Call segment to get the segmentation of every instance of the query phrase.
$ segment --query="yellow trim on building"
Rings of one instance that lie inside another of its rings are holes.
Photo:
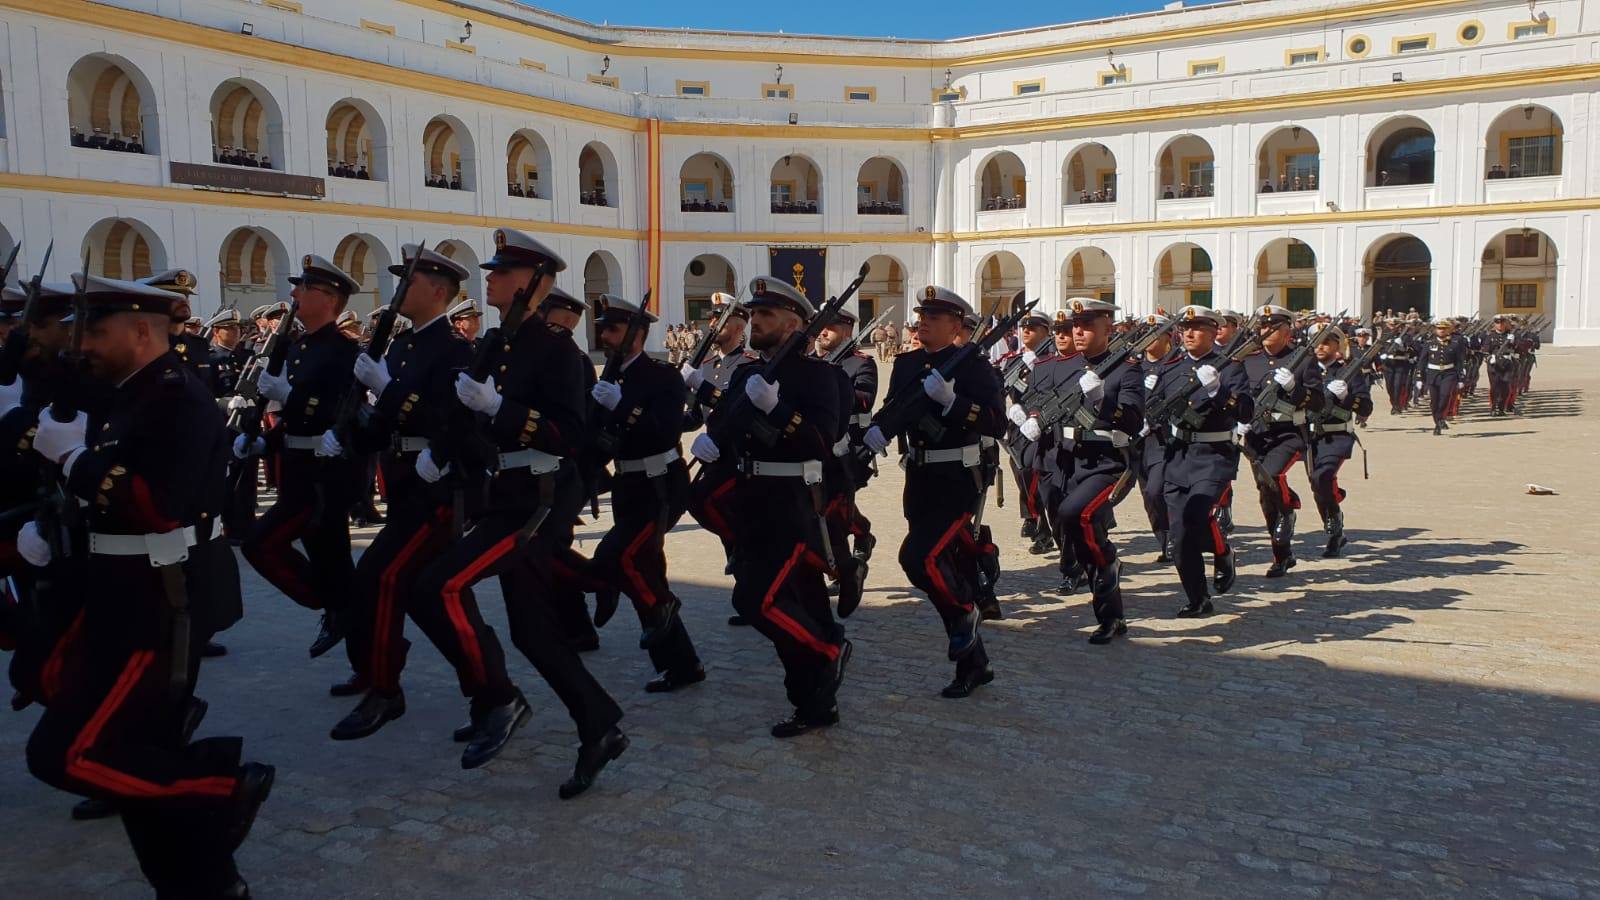
[[[1456,38],[1459,44],[1463,46],[1474,46],[1482,41],[1486,30],[1482,21],[1475,19],[1471,19],[1462,23],[1457,29]],[[1467,37],[1466,32],[1469,27],[1476,27],[1476,37]]]
[[[1519,38],[1516,33],[1518,29],[1543,25],[1543,36],[1551,36],[1555,34],[1555,19],[1547,16],[1542,19],[1508,23],[1507,29],[1507,40],[1523,40],[1538,36],[1538,33],[1529,34]]]
[[[365,30],[390,36],[396,35],[396,26],[377,22],[362,18],[360,21],[361,28]]]
[[[603,86],[615,89],[619,89],[619,80],[617,76],[601,75],[591,74],[586,77],[589,83]]]
[[[303,14],[304,10],[302,3],[295,0],[263,0],[263,6],[297,14]]]
[[[1110,70],[1102,70],[1098,72],[1096,80],[1097,86],[1105,87],[1131,83],[1131,69],[1126,65],[1119,65],[1115,68]]]
[[[1287,48],[1284,52],[1284,63],[1285,67],[1318,63],[1326,60],[1326,50],[1322,47]],[[1295,61],[1294,56],[1314,55],[1314,59]]]
[[[1544,310],[1545,280],[1532,281],[1518,280],[1516,281],[1502,281],[1496,297],[1498,313],[1525,314],[1538,314]],[[1505,300],[1506,288],[1513,286],[1521,287],[1528,285],[1534,286],[1536,294],[1536,305],[1532,307],[1521,306],[1515,307],[1507,307]]]
[[[477,48],[473,45],[460,41],[447,39],[445,42],[445,48],[467,53],[473,55],[477,55]]]
[[[1043,79],[1033,79],[1013,82],[1012,89],[1013,96],[1019,96],[1043,93],[1045,83]]]
[[[1200,75],[1219,75],[1225,73],[1225,60],[1221,57],[1220,58],[1191,60],[1187,62],[1188,76],[1193,77]],[[1201,73],[1196,69],[1215,65],[1215,71]]]
[[[520,58],[519,63],[522,67],[539,71],[547,71],[547,67],[545,63],[523,57],[525,58]]]

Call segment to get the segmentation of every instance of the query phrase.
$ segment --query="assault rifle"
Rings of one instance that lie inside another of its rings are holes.
[[[1268,423],[1268,419],[1274,408],[1283,398],[1283,390],[1269,371],[1268,376],[1254,398],[1253,416],[1250,424],[1252,428],[1264,426]],[[1342,337],[1344,332],[1336,326],[1329,325],[1327,329],[1307,340],[1280,366],[1273,367],[1274,372],[1278,367],[1288,369],[1297,379],[1301,377],[1298,371],[1313,351],[1316,344],[1325,339],[1327,334],[1331,332]]]
[[[37,323],[40,313],[40,297],[43,272],[48,265],[53,251],[53,240],[47,248],[43,261],[25,288],[26,299],[20,320],[7,335],[4,345],[0,349],[0,384],[10,385],[15,383],[19,375],[21,364],[30,345],[31,330]],[[4,269],[8,278],[20,248],[19,243],[12,251]]]
[[[737,301],[731,301],[723,305],[717,315],[713,320],[706,334],[701,337],[687,361],[691,367],[698,369],[704,362],[722,329],[738,305]]]
[[[17,242],[10,253],[4,266],[0,268],[0,288],[2,288],[8,283],[20,250],[21,242]]]
[[[275,377],[282,374],[289,345],[288,335],[298,310],[298,301],[293,301],[288,310],[280,319],[277,328],[269,337],[260,354],[254,358],[239,379],[234,396],[245,401],[245,405],[231,404],[226,427],[245,435],[247,444],[259,435],[266,405],[260,398],[259,382],[263,372],[269,372]]]
[[[840,295],[829,300],[812,318],[803,329],[796,330],[775,350],[762,367],[760,376],[771,383],[779,368],[791,355],[804,352],[821,330],[833,321],[837,314],[865,281],[871,265],[863,263],[857,276]],[[725,415],[720,416],[715,430],[708,429],[707,433],[717,445],[723,457],[731,459],[738,456],[736,445],[752,419],[748,395],[741,393],[722,401],[732,404]],[[752,431],[759,442],[769,444],[777,440],[778,430],[761,419],[755,419]]]
[[[1039,424],[1042,429],[1052,429],[1060,424],[1075,423],[1075,427],[1093,431],[1098,423],[1097,411],[1089,405],[1088,397],[1074,387],[1067,390],[1052,394],[1044,403],[1038,415]],[[1109,348],[1105,359],[1091,370],[1103,381],[1114,373],[1118,367],[1126,365],[1128,356],[1142,353],[1162,335],[1162,328],[1148,328],[1129,346],[1124,341],[1124,347],[1114,351]]]
[[[904,433],[914,426],[920,427],[935,440],[940,439],[945,431],[944,427],[927,416],[930,399],[918,384],[898,395],[892,403],[886,404],[874,418],[874,424],[886,438],[893,438]],[[946,380],[972,356],[985,354],[1039,304],[1040,300],[1025,302],[1025,292],[1020,291],[1013,297],[1011,312],[980,338],[970,341],[957,349],[936,369]],[[873,451],[863,446],[859,452],[863,462],[870,462]]]
[[[647,290],[639,304],[638,310],[629,316],[622,341],[609,351],[606,363],[599,377],[600,381],[614,384],[618,379],[634,343],[640,333],[648,327],[649,321],[648,306],[653,292]],[[598,429],[594,439],[594,448],[608,459],[613,458],[620,437],[612,427]],[[598,402],[591,399],[592,408],[598,406]],[[591,420],[597,420],[599,416],[591,415]]]
[[[72,305],[73,321],[68,345],[63,355],[67,387],[57,394],[46,411],[56,423],[68,423],[76,419],[79,409],[75,393],[83,369],[82,347],[83,333],[88,316],[86,298],[91,252],[86,250],[82,272],[75,278]],[[67,490],[65,472],[56,477],[47,477],[45,483],[50,485],[49,494],[42,500],[37,521],[40,534],[50,545],[53,559],[67,559],[71,554],[71,537],[81,523],[81,513],[76,498]],[[37,302],[39,274],[30,285],[31,302]]]
[[[868,335],[890,318],[891,312],[883,312],[865,325],[855,330],[851,337],[829,354],[826,361],[836,364],[851,356],[858,349],[863,333]]]
[[[365,352],[372,360],[381,360],[391,340],[411,281],[427,245],[423,242],[418,244],[415,253],[406,264],[389,304],[381,311]],[[335,421],[334,433],[347,458],[353,455],[352,434],[365,403],[366,387],[356,380],[342,399]]]
[[[1200,427],[1201,419],[1195,406],[1196,394],[1200,387],[1197,375],[1193,371],[1181,383],[1167,388],[1162,394],[1146,402],[1146,416],[1155,431],[1159,431],[1170,426],[1177,426],[1194,430]],[[1236,345],[1215,368],[1221,373],[1231,366],[1237,364],[1260,348],[1260,338],[1252,334]]]

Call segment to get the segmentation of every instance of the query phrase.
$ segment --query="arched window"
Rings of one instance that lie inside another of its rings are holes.
[[[90,273],[111,279],[132,280],[147,277],[166,268],[168,264],[164,249],[154,232],[143,223],[133,219],[115,218],[100,221],[86,233],[78,258],[82,259],[84,253],[89,253]]]
[[[423,136],[424,186],[438,189],[474,191],[476,171],[473,143],[465,125],[451,116],[435,116],[426,126]]]
[[[68,74],[69,139],[73,146],[87,149],[156,154],[155,142],[158,138],[154,97],[144,75],[126,61],[109,55],[95,54],[79,60]]]
[[[1369,152],[1368,186],[1424,185],[1434,183],[1435,141],[1433,133],[1426,123],[1413,117],[1403,117],[1386,122],[1373,132],[1368,144]]]
[[[1489,129],[1486,142],[1487,167],[1485,175],[1489,180],[1527,177],[1547,177],[1560,175],[1562,170],[1562,146],[1564,134],[1561,120],[1550,109],[1526,103],[1507,110],[1496,117]]]
[[[769,181],[770,209],[773,214],[820,214],[821,171],[809,158],[796,154],[783,156],[774,166]]]
[[[1077,148],[1070,156],[1063,170],[1063,205],[1115,203],[1117,194],[1117,160],[1107,147],[1098,143],[1090,143]]]
[[[980,166],[977,203],[977,210],[985,211],[1024,209],[1027,204],[1027,176],[1025,167],[1019,157],[1007,150],[988,157]]]
[[[1185,134],[1169,142],[1159,155],[1156,190],[1159,200],[1203,199],[1215,196],[1216,166],[1214,151],[1209,143],[1197,135]]]
[[[1261,144],[1257,159],[1258,193],[1275,193],[1319,190],[1320,172],[1320,146],[1315,135],[1300,125],[1275,129]]]
[[[387,159],[388,153],[387,139],[382,122],[374,108],[362,101],[347,99],[336,103],[330,111],[326,123],[327,151],[327,170],[330,177],[384,181],[388,179]]]
[[[213,162],[220,164],[282,170],[284,161],[284,139],[282,117],[277,102],[263,86],[244,79],[231,79],[224,82],[214,91],[210,105],[213,141]]]
[[[905,172],[898,161],[888,157],[875,157],[864,162],[858,173],[857,190],[857,212],[862,215],[904,215],[906,210],[905,201]]]
[[[704,213],[731,212],[734,208],[734,178],[732,167],[720,156],[710,153],[698,153],[686,160],[680,168],[680,212]]]
[[[531,129],[522,129],[515,133],[509,141],[507,152],[507,192],[509,196],[531,199],[549,199],[551,161],[548,146],[542,136]]]
[[[598,142],[591,142],[580,151],[578,172],[579,178],[580,204],[605,207],[616,207],[618,196],[616,177],[617,170],[615,158],[607,146]]]

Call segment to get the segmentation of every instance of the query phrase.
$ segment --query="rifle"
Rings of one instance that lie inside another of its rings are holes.
[[[928,405],[931,401],[923,390],[906,390],[883,407],[874,419],[874,424],[886,438],[892,438],[905,432],[918,423],[936,441],[941,438],[945,430],[943,426],[926,417]],[[969,341],[955,350],[937,369],[940,375],[948,380],[950,375],[975,355],[984,354],[1040,303],[1039,299],[1025,302],[1025,291],[1019,291],[1012,300],[1012,311],[979,339]],[[862,462],[870,462],[872,451],[863,446],[860,451]]]
[[[0,288],[3,288],[9,281],[17,258],[20,250],[21,244],[19,240],[13,247],[3,267],[0,267]]]
[[[889,319],[891,313],[885,312],[876,317],[865,325],[855,331],[845,343],[831,352],[827,358],[828,362],[836,364],[851,356],[859,346],[862,335],[867,334]]]
[[[270,335],[261,354],[252,360],[236,386],[234,396],[244,399],[248,405],[229,412],[227,427],[245,435],[248,443],[259,435],[266,404],[260,401],[259,382],[262,372],[269,372],[276,377],[282,373],[289,345],[288,336],[298,309],[298,301],[294,301],[281,319],[276,330]]]
[[[857,276],[840,295],[829,300],[817,313],[805,327],[794,332],[776,349],[763,366],[759,376],[770,382],[774,379],[778,368],[793,354],[804,351],[819,332],[835,318],[837,313],[863,284],[870,270],[870,264],[863,263]],[[750,417],[747,411],[749,404],[748,394],[741,393],[726,401],[733,403],[726,415],[719,418],[718,425],[714,432],[708,428],[707,433],[719,447],[724,458],[735,456],[734,445]],[[754,432],[759,443],[770,444],[778,438],[778,431],[763,420],[756,418]]]
[[[40,533],[50,545],[53,559],[66,559],[71,556],[72,536],[81,522],[81,511],[76,499],[66,488],[64,473],[56,473],[53,468],[44,481],[49,486],[40,506],[37,521]],[[82,272],[75,280],[72,304],[73,321],[69,343],[65,353],[65,379],[73,383],[82,370],[82,339],[87,317],[86,297],[91,251],[86,251]],[[72,395],[77,384],[71,383],[55,397],[47,409],[48,414],[56,423],[69,423],[78,416],[77,398]],[[37,273],[29,288],[36,298],[39,279]]]
[[[636,312],[630,314],[622,341],[608,353],[606,363],[599,377],[600,381],[615,384],[638,335],[648,327],[649,321],[648,305],[653,292],[647,290]],[[619,436],[612,428],[602,428],[595,433],[594,447],[608,459],[614,457]],[[598,403],[591,399],[591,405],[597,407]]]
[[[1156,432],[1176,423],[1193,430],[1201,424],[1194,405],[1195,399],[1194,394],[1200,386],[1198,378],[1192,371],[1180,387],[1170,387],[1152,402],[1146,403],[1146,415]],[[1237,346],[1215,367],[1219,374],[1230,366],[1238,363],[1260,348],[1260,337],[1250,336]]]
[[[43,261],[25,288],[26,300],[20,321],[11,329],[0,352],[0,384],[11,385],[15,383],[20,371],[21,364],[30,345],[31,329],[37,322],[40,312],[40,297],[43,272],[48,265],[53,251],[53,240],[48,247]],[[20,249],[20,242],[13,250],[5,267],[6,277],[8,277]]]
[[[418,244],[416,252],[407,263],[396,287],[390,303],[381,311],[365,351],[372,360],[381,360],[391,340],[399,314],[419,261],[426,247],[424,242]],[[352,433],[365,402],[366,387],[358,381],[353,383],[340,403],[333,431],[347,458],[352,456]]]
[[[1282,398],[1283,390],[1269,374],[1264,383],[1256,394],[1251,423],[1252,428],[1266,424],[1268,416]],[[1321,332],[1313,339],[1309,339],[1296,349],[1284,364],[1273,368],[1286,368],[1298,378],[1298,370],[1313,351],[1315,346],[1330,332],[1343,337],[1342,329],[1330,324],[1325,332]]]
[[[1094,430],[1098,422],[1097,410],[1088,407],[1088,399],[1080,390],[1070,389],[1047,398],[1038,416],[1041,429],[1051,429],[1064,422],[1071,422],[1086,430]],[[1108,351],[1105,359],[1091,370],[1102,380],[1106,379],[1120,366],[1127,365],[1127,356],[1142,353],[1162,335],[1162,329],[1152,327],[1139,337],[1130,348],[1116,352]]]
[[[736,308],[738,302],[734,301],[723,305],[707,332],[699,341],[687,361],[693,368],[698,369],[704,362],[722,329]]]

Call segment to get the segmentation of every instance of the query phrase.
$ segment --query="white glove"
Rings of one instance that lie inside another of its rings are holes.
[[[484,413],[492,417],[497,414],[504,400],[496,390],[496,385],[492,374],[482,383],[471,378],[466,372],[459,374],[455,384],[455,389],[458,399],[463,405],[476,412]]]
[[[926,394],[942,409],[948,409],[954,402],[956,396],[952,381],[948,381],[935,369],[927,375],[923,382],[923,388]]]
[[[1031,350],[1025,350],[1022,354],[1022,359],[1025,365],[1030,369],[1034,366],[1036,359],[1036,353]]]
[[[1343,379],[1335,379],[1326,383],[1325,386],[1329,393],[1335,396],[1338,400],[1342,401],[1347,398],[1349,391],[1348,384]]]
[[[1465,388],[1465,382],[1457,382],[1457,390],[1461,390]]]
[[[1146,421],[1141,427],[1138,433],[1138,437],[1142,438],[1147,436],[1152,432],[1151,425]]]
[[[1020,433],[1030,441],[1038,441],[1042,434],[1042,429],[1037,418],[1029,418],[1020,428]]]
[[[1208,364],[1199,367],[1194,371],[1200,384],[1207,392],[1209,396],[1215,396],[1220,389],[1220,377],[1217,369]]]
[[[709,435],[702,433],[695,438],[691,445],[691,454],[701,460],[708,463],[716,462],[720,457],[720,449]]]
[[[692,366],[686,361],[680,368],[680,373],[689,391],[693,392],[698,390],[698,389],[704,381],[704,374],[697,368]]]
[[[435,463],[431,454],[431,449],[424,448],[418,455],[415,467],[416,473],[425,481],[430,484],[438,482],[451,468],[449,463],[441,470]]]
[[[1078,382],[1080,390],[1086,398],[1093,399],[1103,392],[1105,382],[1094,371],[1088,370],[1083,373]]]
[[[15,377],[10,385],[0,385],[0,416],[7,414],[21,406],[23,391],[23,383],[21,377]]]
[[[606,381],[598,381],[591,390],[591,395],[596,402],[608,410],[615,410],[620,403],[623,390],[617,384]]]
[[[314,450],[314,455],[318,457],[334,458],[343,456],[344,452],[342,446],[332,430],[324,431],[319,447]]]
[[[747,379],[744,386],[746,395],[756,407],[764,413],[770,413],[778,403],[779,397],[779,386],[767,381],[758,373]]]
[[[1145,376],[1143,383],[1146,391],[1154,390],[1160,377],[1156,374],[1152,373]]]
[[[1235,426],[1234,432],[1241,439],[1247,436],[1252,431],[1252,426],[1248,423],[1240,423]]]
[[[30,521],[23,524],[17,535],[16,543],[18,552],[30,565],[42,568],[50,563],[53,555],[49,544],[39,532],[37,523]]]
[[[1294,374],[1287,368],[1279,367],[1273,374],[1273,379],[1282,390],[1286,391],[1290,391],[1294,390],[1297,380]]]
[[[56,422],[47,409],[41,411],[33,444],[34,449],[52,463],[61,461],[72,452],[84,446],[87,427],[87,415],[80,411],[71,422],[62,423]]]
[[[273,376],[269,371],[263,370],[257,382],[257,387],[260,394],[269,400],[281,403],[285,402],[289,395],[291,387],[285,375]],[[356,367],[359,372],[359,362]]]
[[[863,443],[872,453],[881,455],[885,454],[890,442],[889,438],[885,436],[878,426],[872,425],[863,437]]]
[[[226,408],[231,411],[240,410],[250,407],[250,401],[243,397],[238,395],[234,395],[229,398],[226,404]]]
[[[259,455],[265,452],[266,446],[265,440],[258,436],[248,442],[246,435],[240,434],[235,439],[232,446],[232,451],[235,458],[243,460],[249,456]]]
[[[1015,425],[1020,426],[1027,421],[1028,417],[1026,411],[1018,404],[1014,404],[1008,410],[1007,415],[1009,420]]]
[[[375,360],[364,352],[357,356],[353,370],[356,380],[373,392],[380,395],[392,380],[385,360]]]

